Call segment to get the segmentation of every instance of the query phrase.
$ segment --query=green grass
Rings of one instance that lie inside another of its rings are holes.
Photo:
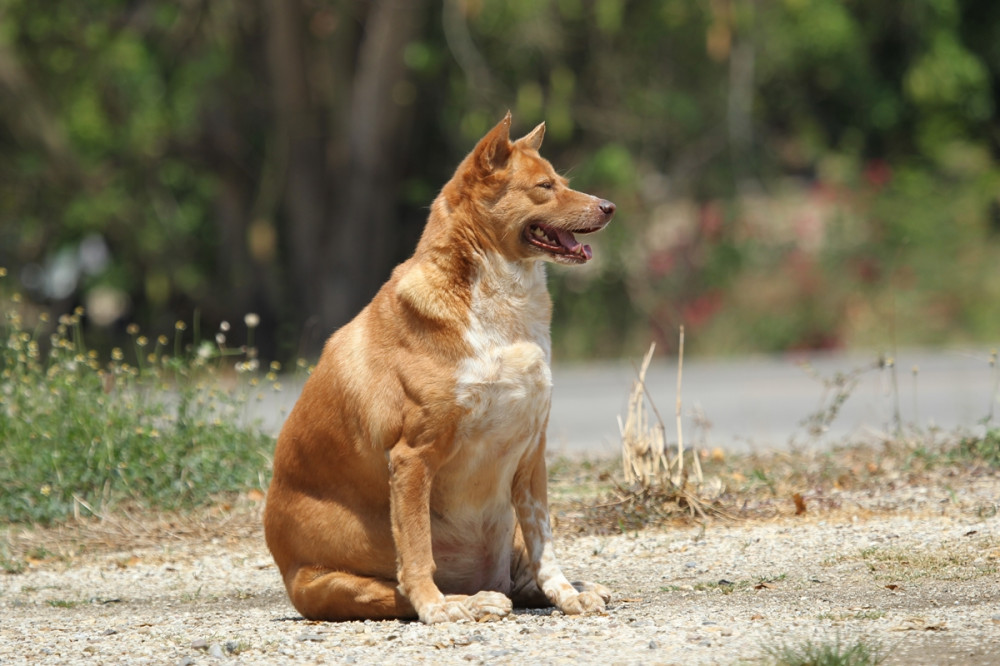
[[[257,372],[253,350],[232,350],[225,347],[225,331],[220,331],[214,341],[186,342],[184,322],[178,322],[172,341],[163,335],[151,341],[130,325],[131,349],[113,349],[110,360],[103,362],[85,345],[82,309],[51,322],[41,314],[31,330],[26,329],[18,297],[4,303],[5,316],[0,325],[0,488],[0,523],[52,523],[74,515],[100,514],[123,502],[156,509],[180,509],[207,502],[222,493],[266,487],[273,440],[247,423],[247,406],[259,392],[278,389],[274,367],[264,376]],[[228,376],[232,389],[222,390]]]
[[[82,601],[74,600],[50,600],[45,603],[48,605],[55,608],[62,608],[69,609],[74,608],[82,604],[87,603]]]
[[[828,621],[839,622],[863,620],[876,620],[885,617],[886,613],[884,610],[864,610],[853,612],[824,612],[817,615],[816,618],[821,621]]]
[[[765,661],[776,666],[873,666],[882,662],[885,658],[880,647],[868,645],[862,639],[850,644],[845,644],[838,638],[831,642],[823,642],[815,643],[810,640],[798,645],[785,645],[765,648]]]
[[[969,458],[983,461],[993,468],[1000,468],[1000,427],[995,426],[987,429],[986,433],[981,437],[967,437],[961,440],[955,453],[961,459]]]

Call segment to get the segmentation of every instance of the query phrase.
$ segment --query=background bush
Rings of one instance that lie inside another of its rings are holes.
[[[195,347],[194,355],[174,355],[181,348],[185,326],[179,325],[173,342],[165,338],[150,341],[132,326],[128,361],[124,350],[115,347],[110,363],[99,363],[97,352],[84,345],[81,321],[83,310],[60,318],[45,355],[35,332],[25,330],[17,308],[10,309],[0,327],[0,440],[0,522],[49,522],[73,515],[102,515],[121,504],[171,509],[190,507],[227,493],[266,489],[273,439],[254,428],[245,408],[259,391],[274,390],[275,377],[253,373],[251,361],[241,361],[242,382],[227,390],[219,361],[228,356],[222,342],[205,342]]]
[[[331,330],[354,315],[417,241],[429,203],[465,151],[510,107],[521,132],[544,120],[549,124],[543,152],[580,187],[619,204],[616,222],[595,242],[597,260],[582,270],[552,270],[558,356],[639,354],[652,336],[670,354],[677,323],[686,323],[693,352],[719,353],[862,345],[947,343],[996,339],[1000,310],[984,306],[998,297],[1000,103],[1000,5],[990,0],[870,0],[740,0],[632,2],[621,0],[449,0],[443,3],[352,0],[94,0],[0,0],[0,260],[34,307],[24,312],[33,327],[41,312],[64,312],[85,304],[89,340],[105,351],[124,340],[128,321],[161,333],[199,309],[207,327],[254,310],[263,316],[257,339],[265,357],[286,359],[314,351]]]

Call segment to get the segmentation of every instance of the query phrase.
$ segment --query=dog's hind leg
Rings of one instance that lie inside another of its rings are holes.
[[[519,525],[515,532],[515,538],[512,556],[511,569],[512,588],[511,597],[515,607],[522,608],[541,608],[550,607],[552,603],[537,585],[534,574]],[[585,581],[572,581],[571,585],[578,593],[589,592],[595,593],[603,599],[605,603],[609,602],[612,596],[610,590],[602,584]]]
[[[418,616],[412,605],[399,591],[397,581],[356,575],[319,567],[300,567],[294,575],[289,586],[289,595],[295,607],[306,619],[331,621],[356,620],[412,619]],[[505,616],[511,612],[511,600],[499,592],[483,591],[473,595],[446,595],[445,600],[462,606],[467,616],[476,621]]]
[[[371,577],[361,576],[317,566],[302,566],[285,579],[291,601],[297,610],[307,619],[332,621],[374,619],[372,620],[415,618],[417,614],[410,602],[397,590],[397,581]]]

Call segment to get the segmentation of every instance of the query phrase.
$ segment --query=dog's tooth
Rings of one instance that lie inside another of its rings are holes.
[[[533,235],[537,238],[538,238],[542,239],[546,237],[546,235],[544,231],[540,228],[536,226],[533,230]]]

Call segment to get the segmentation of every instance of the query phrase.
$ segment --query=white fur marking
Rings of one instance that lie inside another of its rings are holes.
[[[503,446],[531,444],[537,441],[548,414],[551,386],[548,296],[545,285],[544,265],[540,261],[527,264],[509,262],[495,254],[484,258],[473,289],[468,328],[464,338],[471,348],[471,354],[459,366],[456,390],[458,403],[469,410],[460,425],[459,436],[468,443],[489,451],[488,442]],[[519,456],[512,456],[515,464]]]

